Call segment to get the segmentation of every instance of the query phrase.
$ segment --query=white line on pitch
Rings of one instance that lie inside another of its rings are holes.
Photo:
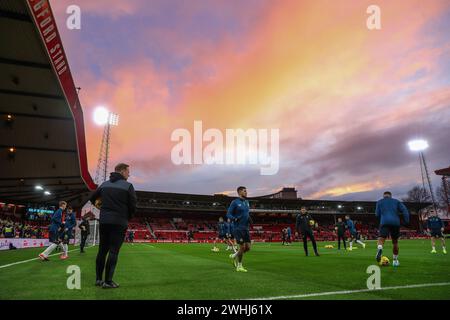
[[[357,293],[368,292],[376,292],[386,290],[406,289],[415,288],[427,287],[442,286],[449,286],[450,282],[443,282],[441,283],[436,283],[416,284],[412,285],[398,286],[386,287],[378,289],[371,289],[349,290],[343,291],[327,292],[323,292],[307,294],[292,295],[286,296],[280,296],[260,298],[248,299],[246,300],[278,300],[298,298],[304,298],[321,296],[334,295],[341,295]]]
[[[36,260],[39,260],[39,257],[35,257],[37,258],[34,258],[26,260],[16,262],[0,266],[0,269],[5,268],[19,264],[20,264]],[[49,255],[49,257],[57,255],[61,254],[60,253],[57,253]],[[75,248],[77,249],[68,250],[68,252],[73,252],[71,251],[79,250],[79,248]],[[85,247],[86,249],[89,248],[94,247],[92,246],[88,246],[90,247]]]

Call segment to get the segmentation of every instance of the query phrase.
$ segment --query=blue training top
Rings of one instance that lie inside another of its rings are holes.
[[[400,226],[400,218],[399,213],[402,213],[405,223],[408,224],[409,222],[409,213],[406,207],[398,200],[390,197],[386,197],[377,201],[375,214],[377,218],[380,219],[380,226],[387,225],[396,226]]]
[[[49,227],[49,231],[56,232],[59,230],[62,224],[62,210],[63,209],[59,208],[53,214],[51,218],[51,223]]]
[[[245,199],[237,198],[231,202],[226,215],[227,219],[228,218],[232,220],[234,229],[244,230],[249,229],[249,217],[250,219],[249,210],[250,210],[249,206],[249,202]]]
[[[225,222],[219,222],[218,225],[218,231],[220,235],[224,235],[226,232],[226,227]]]
[[[444,227],[443,221],[437,216],[432,216],[427,219],[427,225],[428,229],[433,230],[439,230]]]
[[[351,219],[347,219],[349,220],[346,220],[346,224],[348,229],[349,229],[350,233],[356,233],[356,229],[354,223]]]
[[[76,219],[75,214],[73,211],[72,213],[67,215],[65,221],[65,228],[72,230],[76,225]]]

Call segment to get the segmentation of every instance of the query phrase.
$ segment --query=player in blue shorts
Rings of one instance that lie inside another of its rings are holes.
[[[237,251],[237,249],[234,240],[235,242],[233,234],[234,230],[233,224],[230,219],[227,219],[227,220],[225,223],[226,240],[227,244],[228,245],[226,250],[232,250],[235,254]]]
[[[442,250],[444,254],[447,254],[445,243],[445,238],[443,233],[444,231],[444,223],[439,217],[436,211],[434,209],[429,211],[429,216],[427,220],[427,230],[431,237],[432,251],[430,252],[434,254],[438,252],[436,252],[435,243],[437,238],[441,239],[442,246]]]
[[[246,187],[241,186],[237,188],[238,198],[232,201],[228,209],[226,217],[232,221],[234,225],[234,237],[239,245],[239,250],[235,253],[230,255],[238,272],[248,272],[242,265],[243,255],[250,250],[251,242],[249,228],[250,221],[250,217],[249,213],[250,209],[248,200],[246,200],[247,196],[247,191]]]
[[[353,242],[354,241],[355,241],[359,244],[360,244],[364,249],[366,245],[360,240],[360,236],[356,229],[354,222],[351,220],[349,215],[346,215],[345,218],[346,221],[345,222],[346,226],[349,231],[350,235],[349,247],[349,251],[352,251],[353,247],[352,248]]]
[[[223,242],[225,239],[226,241],[226,226],[223,218],[221,217],[219,218],[218,227],[218,237],[215,238],[213,247],[211,250],[218,253],[219,249],[216,244],[218,241]]]
[[[286,245],[291,245],[292,239],[292,231],[289,225],[286,229]]]
[[[51,223],[48,229],[49,231],[49,242],[51,243],[47,249],[43,252],[39,254],[39,258],[43,261],[49,261],[48,257],[58,246],[62,246],[60,238],[60,231],[62,224],[62,213],[66,208],[68,204],[64,201],[59,201],[59,207],[53,214],[51,218]]]
[[[377,201],[375,213],[380,222],[379,234],[376,261],[381,262],[383,246],[386,239],[390,234],[393,245],[393,266],[395,267],[399,266],[398,256],[399,250],[398,241],[400,234],[400,218],[399,213],[403,214],[404,222],[405,224],[409,224],[409,213],[406,207],[399,200],[392,198],[392,193],[388,191],[385,191],[382,199]]]

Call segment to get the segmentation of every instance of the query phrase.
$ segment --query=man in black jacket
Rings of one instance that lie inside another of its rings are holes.
[[[137,199],[133,185],[126,181],[130,175],[129,165],[120,162],[115,168],[115,172],[111,173],[109,181],[105,181],[95,192],[89,200],[94,203],[101,198],[100,216],[99,235],[100,239],[99,244],[99,249],[96,260],[96,285],[105,288],[117,288],[120,286],[112,280],[118,258],[119,251],[125,236],[128,224],[128,220],[132,218],[135,212]],[[105,281],[103,281],[103,271],[105,271]],[[105,261],[108,254],[108,259],[105,266]]]
[[[82,253],[86,252],[84,250],[87,238],[89,236],[90,232],[90,227],[89,222],[86,215],[84,217],[83,215],[82,221],[79,225],[79,227],[81,231],[80,250],[81,254]]]
[[[302,238],[304,247],[305,255],[308,256],[307,238],[309,237],[312,243],[315,255],[319,256],[316,243],[311,226],[314,222],[312,218],[308,212],[307,214],[306,207],[301,207],[301,211],[298,215],[297,213],[296,222],[296,235],[297,237],[300,232],[302,234]]]
[[[342,240],[344,247],[345,251],[346,249],[346,237],[345,235],[346,225],[342,220],[342,218],[338,218],[338,222],[335,225],[335,229],[338,239],[338,250],[340,250],[341,244],[341,240]]]

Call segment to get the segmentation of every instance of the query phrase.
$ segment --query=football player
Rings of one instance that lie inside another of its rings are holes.
[[[306,207],[302,206],[300,212],[296,217],[296,231],[295,235],[298,236],[301,232],[305,254],[308,257],[308,253],[307,238],[309,237],[313,246],[313,249],[316,256],[319,256],[316,243],[313,232],[311,226],[314,225],[314,221],[309,213],[307,212]]]
[[[381,261],[384,242],[389,235],[391,236],[393,245],[393,266],[395,267],[399,266],[398,256],[399,250],[398,241],[400,234],[400,218],[399,213],[402,213],[405,224],[409,224],[409,213],[406,207],[399,200],[392,198],[392,193],[388,191],[383,193],[383,198],[377,201],[375,213],[380,222],[379,234],[376,258],[377,262]]]
[[[444,228],[444,224],[437,214],[437,213],[434,209],[429,211],[429,216],[427,220],[427,230],[430,234],[431,238],[432,249],[431,253],[435,254],[436,252],[435,243],[437,238],[441,239],[442,246],[442,250],[444,254],[447,254],[446,249],[445,242],[445,238],[443,234]]]
[[[355,241],[359,244],[360,244],[364,249],[366,245],[360,240],[360,236],[357,230],[356,229],[354,222],[351,220],[349,215],[346,215],[345,217],[346,221],[346,225],[350,233],[350,239],[349,246],[349,250],[352,251],[353,247],[352,248],[353,242],[354,241]]]

